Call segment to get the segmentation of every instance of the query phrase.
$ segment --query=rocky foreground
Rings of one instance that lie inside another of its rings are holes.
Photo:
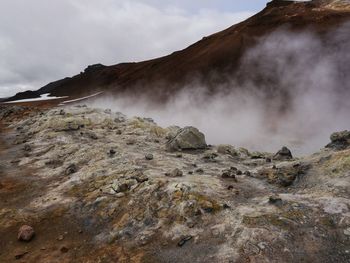
[[[0,262],[228,262],[350,262],[350,132],[334,133],[328,146],[309,157],[295,158],[285,146],[276,154],[253,152],[228,145],[211,146],[206,144],[204,135],[194,127],[160,127],[150,118],[129,118],[120,113],[83,106],[75,106],[45,110],[37,110],[16,106],[0,108],[2,127],[0,156]]]

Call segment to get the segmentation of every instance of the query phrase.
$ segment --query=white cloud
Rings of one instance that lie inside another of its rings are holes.
[[[102,0],[98,1],[88,0],[35,0],[31,1],[17,0],[4,0],[0,4],[0,97],[8,96],[25,89],[36,89],[51,81],[78,73],[89,64],[99,63],[110,64],[129,61],[138,61],[161,56],[186,47],[204,36],[226,28],[253,14],[249,12],[228,12],[211,9],[203,9],[193,12],[184,9],[184,5],[158,5],[159,1],[152,1]]]

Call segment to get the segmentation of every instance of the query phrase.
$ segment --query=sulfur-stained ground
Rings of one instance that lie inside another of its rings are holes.
[[[160,127],[150,119],[132,118],[107,110],[89,108],[85,106],[71,106],[62,108],[44,109],[17,108],[8,114],[8,108],[1,108],[2,116],[0,158],[0,262],[346,262],[350,261],[350,149],[338,151],[326,148],[311,156],[281,161],[275,160],[273,153],[251,153],[245,149],[238,149],[228,145],[210,146],[204,150],[173,152],[167,151],[165,145],[177,128],[173,127],[165,128]],[[36,237],[28,243],[17,241],[17,231],[22,224],[34,226]],[[165,176],[176,168],[184,174],[180,177]],[[232,173],[235,178],[221,177],[224,172]],[[144,158],[151,153],[153,158]]]

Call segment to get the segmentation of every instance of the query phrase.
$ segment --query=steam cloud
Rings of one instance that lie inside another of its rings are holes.
[[[269,151],[275,152],[283,145],[290,147],[295,154],[309,154],[321,148],[328,142],[330,134],[335,131],[349,129],[350,99],[350,55],[349,51],[350,43],[350,23],[343,25],[330,35],[320,38],[309,31],[300,33],[292,32],[285,28],[279,30],[262,39],[257,45],[246,53],[241,62],[241,67],[234,76],[221,76],[229,79],[228,84],[217,88],[218,92],[214,95],[208,96],[204,85],[196,84],[190,85],[180,92],[165,105],[159,106],[143,98],[135,98],[127,97],[111,99],[104,98],[93,102],[93,106],[107,106],[114,110],[120,111],[130,116],[137,116],[152,117],[161,126],[177,125],[182,126],[190,125],[195,126],[205,133],[208,143],[215,144],[227,143],[237,146],[242,146],[252,150]]]

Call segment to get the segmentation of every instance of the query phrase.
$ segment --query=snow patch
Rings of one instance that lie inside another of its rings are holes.
[[[45,93],[47,94],[43,94],[39,97],[41,98],[34,98],[18,100],[15,101],[5,102],[5,104],[9,104],[21,102],[33,102],[38,101],[53,100],[65,98],[68,98],[68,96],[58,97],[53,96],[49,97],[50,93]]]

